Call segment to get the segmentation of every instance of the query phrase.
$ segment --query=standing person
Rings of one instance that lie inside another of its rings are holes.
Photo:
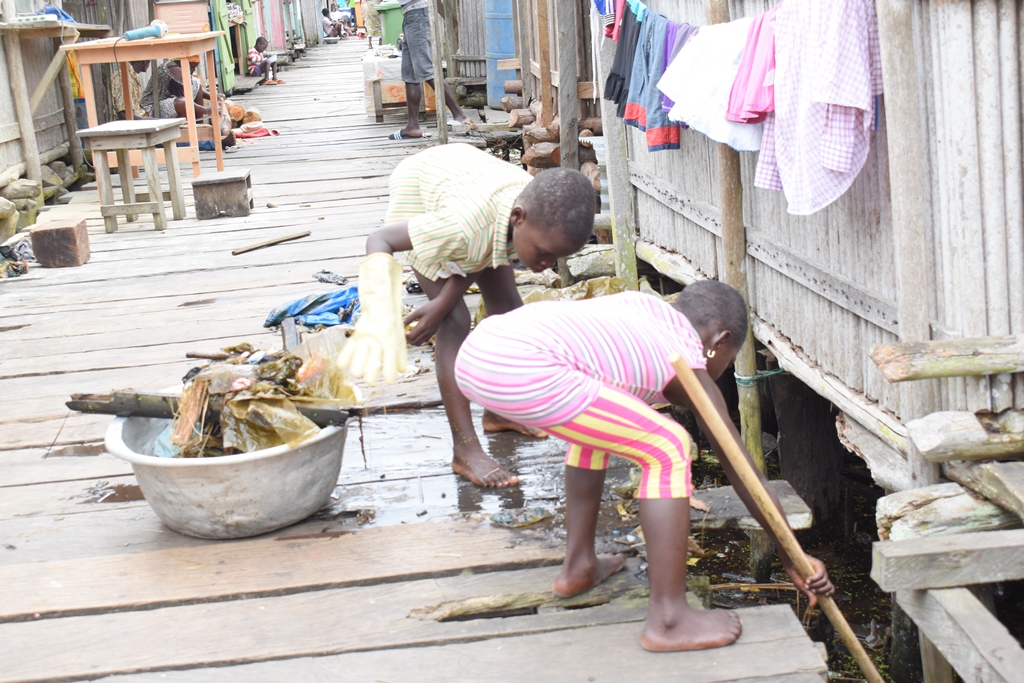
[[[641,645],[649,651],[699,650],[725,646],[738,639],[743,625],[732,610],[694,610],[686,600],[687,547],[690,527],[689,500],[692,493],[689,434],[676,420],[651,408],[650,402],[668,402],[693,409],[693,403],[677,378],[669,358],[678,352],[692,369],[748,459],[715,381],[733,361],[746,336],[747,306],[738,291],[716,280],[689,284],[672,305],[650,295],[634,291],[585,301],[536,303],[481,322],[462,346],[454,368],[458,386],[466,396],[505,418],[535,427],[569,443],[565,469],[567,553],[553,588],[557,596],[570,597],[592,588],[626,567],[623,555],[596,555],[595,534],[609,454],[623,457],[640,466],[640,521],[646,543],[650,596]],[[814,605],[818,596],[835,592],[822,562],[808,557],[816,572],[804,581],[727,460],[721,463],[748,509],[777,544],[784,569]],[[718,452],[723,449],[694,409],[702,429]]]
[[[436,88],[433,70],[429,14],[429,0],[399,0],[403,11],[402,77],[405,84],[408,119],[405,127],[390,135],[389,139],[397,140],[413,138],[421,138],[423,134],[419,122],[419,111],[422,99],[422,82],[428,83]],[[466,124],[469,120],[458,104],[451,87],[444,79],[442,74],[441,80],[443,84],[445,101],[455,121]]]
[[[271,85],[284,84],[285,82],[278,78],[278,74],[277,55],[273,55],[266,56],[264,53],[268,46],[268,42],[262,35],[249,50],[248,55],[248,72],[250,76],[265,76],[264,85]]]
[[[534,178],[517,165],[510,164],[465,144],[435,146],[401,161],[389,178],[390,200],[384,226],[370,235],[359,271],[359,294],[362,312],[355,331],[342,350],[337,363],[372,384],[381,373],[388,382],[406,368],[405,325],[417,322],[408,336],[409,344],[425,344],[435,335],[436,376],[454,440],[452,471],[481,486],[500,487],[517,483],[519,479],[491,458],[482,448],[473,423],[469,403],[455,384],[454,367],[457,354],[470,329],[471,317],[464,300],[465,291],[474,283],[478,284],[489,316],[498,315],[522,306],[510,260],[517,258],[536,273],[554,265],[557,259],[578,251],[592,235],[594,216],[594,190],[585,176],[577,171],[561,168],[547,169]],[[402,320],[401,268],[391,254],[405,251],[418,282],[429,301]],[[487,411],[482,422],[486,431],[515,430],[537,436],[541,435]]]

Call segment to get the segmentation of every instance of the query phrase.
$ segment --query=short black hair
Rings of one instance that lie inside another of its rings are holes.
[[[323,16],[328,17],[330,16],[329,11],[327,8],[323,8],[322,11]]]
[[[733,348],[740,348],[746,339],[748,326],[748,309],[742,294],[730,285],[714,280],[703,280],[687,285],[672,304],[674,308],[685,315],[693,326],[698,329],[719,325],[731,332]]]
[[[562,232],[578,249],[586,244],[593,232],[595,208],[595,192],[590,180],[581,172],[565,168],[550,168],[539,173],[520,194],[518,200],[523,207],[530,222],[542,228]]]
[[[260,44],[264,44],[264,45],[268,44],[268,42],[266,38],[261,36],[256,39],[254,46],[259,46]]]

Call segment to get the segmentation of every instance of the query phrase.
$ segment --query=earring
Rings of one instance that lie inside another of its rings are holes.
[[[712,349],[712,350],[707,351],[707,358],[711,359],[715,357],[716,353],[716,351]]]

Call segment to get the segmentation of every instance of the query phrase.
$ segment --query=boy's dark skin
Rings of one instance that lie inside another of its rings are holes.
[[[640,501],[640,519],[646,543],[650,592],[648,614],[641,640],[643,647],[650,651],[675,651],[707,649],[729,645],[739,637],[742,627],[738,615],[732,610],[695,610],[686,601],[687,548],[690,524],[689,498],[675,499],[644,499]],[[554,592],[563,598],[589,590],[626,566],[624,555],[597,555],[594,548],[597,519],[605,477],[605,470],[589,470],[566,466],[566,511],[567,549],[561,572],[554,585]],[[727,408],[715,382],[734,360],[739,349],[728,330],[717,326],[696,329],[708,353],[707,369],[693,371],[720,414],[728,416]],[[811,607],[817,603],[817,595],[833,595],[834,588],[821,561],[809,556],[815,575],[805,581],[785,554],[748,492],[739,481],[727,459],[720,461],[742,501],[776,544],[784,568],[795,585],[808,596]],[[671,403],[691,409],[714,449],[722,453],[720,445],[697,412],[677,379],[673,379],[662,393]],[[742,446],[743,441],[728,417],[725,421],[734,439]],[[769,487],[768,493],[781,511],[781,505]]]
[[[489,315],[503,314],[523,305],[516,285],[512,266],[505,265],[462,276],[455,275],[434,281],[414,270],[417,280],[430,301],[411,313],[404,321],[406,325],[418,320],[417,326],[406,335],[411,345],[425,344],[436,334],[435,367],[442,398],[454,438],[453,471],[479,486],[502,487],[518,483],[519,479],[492,459],[483,449],[473,424],[469,403],[456,384],[454,366],[458,351],[470,331],[471,316],[464,301],[465,292],[474,282],[478,285]],[[583,244],[569,244],[565,236],[531,222],[522,203],[517,200],[510,215],[508,236],[521,262],[536,273],[552,267],[558,259],[576,252]],[[381,227],[367,239],[367,254],[380,252],[393,253],[412,249],[407,220]],[[487,431],[515,430],[533,436],[542,436],[538,431],[526,428],[487,411],[482,424]]]

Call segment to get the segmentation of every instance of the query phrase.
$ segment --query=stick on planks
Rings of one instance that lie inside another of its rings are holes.
[[[238,255],[260,249],[303,238],[311,235],[310,231],[304,231],[304,232],[270,240],[252,245],[233,250],[231,255]]]

